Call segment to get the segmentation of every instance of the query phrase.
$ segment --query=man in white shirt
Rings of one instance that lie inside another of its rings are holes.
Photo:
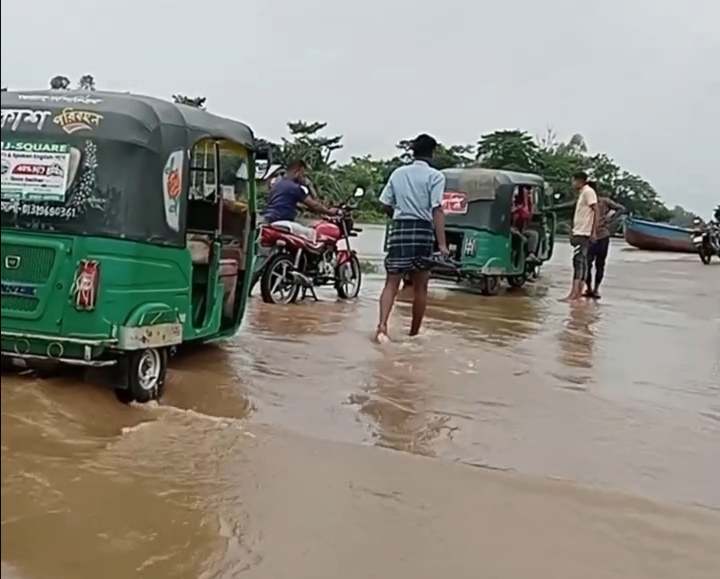
[[[570,294],[561,301],[574,301],[582,298],[588,269],[588,251],[591,241],[596,239],[598,226],[600,222],[597,194],[588,184],[588,174],[581,171],[574,174],[572,180],[572,185],[578,195],[574,214],[571,241],[573,248],[573,280]]]
[[[410,335],[415,336],[419,332],[426,308],[429,279],[430,275],[428,261],[432,254],[435,241],[441,254],[445,256],[449,255],[445,237],[444,215],[442,209],[442,200],[445,187],[445,177],[441,172],[432,167],[431,161],[438,144],[433,137],[422,133],[412,143],[414,163],[398,168],[393,172],[380,197],[380,201],[393,221],[389,229],[385,267],[387,273],[385,286],[381,295],[376,340],[381,343],[387,341],[388,322],[402,278],[410,275],[414,294]]]

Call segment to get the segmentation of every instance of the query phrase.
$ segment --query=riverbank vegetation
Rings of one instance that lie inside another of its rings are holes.
[[[441,144],[435,159],[436,168],[443,169],[453,167],[483,167],[541,174],[553,189],[557,203],[564,203],[575,198],[569,184],[574,171],[585,170],[598,182],[600,191],[627,207],[634,214],[658,221],[666,221],[685,226],[691,224],[694,215],[680,207],[668,208],[652,185],[642,177],[624,169],[607,154],[590,152],[582,136],[575,135],[567,141],[562,141],[550,130],[542,138],[537,138],[522,130],[501,130],[482,135],[476,144]],[[282,164],[293,158],[302,158],[309,164],[312,178],[325,198],[335,202],[343,200],[357,187],[363,187],[367,194],[360,204],[358,215],[361,220],[370,222],[384,219],[378,208],[376,199],[392,170],[410,161],[409,140],[399,140],[396,155],[384,158],[377,158],[370,155],[356,156],[343,163],[336,162],[335,156],[343,145],[343,136],[328,134],[326,123],[297,121],[288,123],[288,136],[278,143],[263,141],[274,163]]]
[[[454,167],[481,167],[541,174],[552,188],[557,204],[567,203],[574,198],[570,185],[571,175],[578,170],[587,171],[599,185],[600,192],[621,203],[632,213],[645,218],[686,226],[691,225],[695,215],[679,206],[668,208],[652,185],[645,178],[621,167],[608,153],[591,151],[582,135],[576,134],[564,142],[551,129],[539,138],[521,129],[494,131],[481,135],[474,144],[441,144],[434,163],[438,169]],[[300,121],[287,123],[288,135],[279,142],[260,139],[260,143],[273,163],[283,165],[291,159],[304,159],[310,168],[310,174],[322,197],[329,203],[338,203],[348,198],[358,186],[366,190],[357,212],[358,221],[366,222],[385,221],[376,199],[392,171],[411,160],[408,138],[399,140],[394,155],[384,158],[369,155],[355,156],[344,162],[338,162],[336,156],[343,147],[343,136],[328,132],[327,123]],[[206,97],[191,97],[175,93],[173,101],[206,109]],[[66,90],[71,87],[71,81],[66,76],[57,76],[50,80],[51,89]],[[78,89],[96,90],[93,75],[85,75],[78,81]],[[561,223],[569,218],[568,210],[561,218]],[[265,199],[262,190],[260,204]]]

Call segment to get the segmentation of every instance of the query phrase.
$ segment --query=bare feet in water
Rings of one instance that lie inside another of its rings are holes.
[[[390,342],[390,338],[387,334],[387,329],[378,327],[375,336],[375,342],[379,344],[386,344]]]
[[[559,302],[566,303],[578,301],[580,298],[580,296],[577,296],[572,294],[562,298],[558,299]]]

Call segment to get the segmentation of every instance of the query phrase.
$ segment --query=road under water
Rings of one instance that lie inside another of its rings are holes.
[[[409,323],[409,304],[399,303],[392,320],[393,343],[380,347],[371,342],[381,277],[368,275],[359,300],[339,303],[330,292],[319,292],[321,301],[278,308],[253,298],[243,332],[226,344],[185,352],[172,361],[165,398],[158,404],[124,407],[94,377],[71,373],[52,378],[4,373],[2,382],[2,576],[11,578],[244,577],[712,577],[720,566],[720,264],[705,267],[693,256],[642,253],[614,244],[602,301],[571,306],[556,301],[568,290],[569,253],[563,245],[537,281],[522,289],[487,298],[446,284],[433,284],[424,334],[414,340],[404,337]],[[359,251],[369,259],[379,259],[379,231],[371,229],[360,240]]]

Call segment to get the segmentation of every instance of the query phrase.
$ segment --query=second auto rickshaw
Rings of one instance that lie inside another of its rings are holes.
[[[532,174],[476,168],[456,168],[443,171],[446,178],[446,191],[442,202],[446,218],[446,235],[454,267],[437,266],[433,271],[434,277],[468,282],[480,288],[483,293],[489,295],[496,294],[503,278],[513,287],[522,287],[527,280],[536,276],[541,265],[552,256],[556,218],[551,208],[552,198],[542,177]]]

